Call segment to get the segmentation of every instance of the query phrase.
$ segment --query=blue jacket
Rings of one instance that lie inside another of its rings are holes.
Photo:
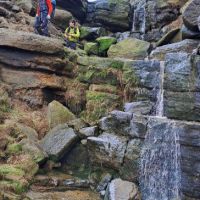
[[[56,0],[51,0],[52,4],[56,5]]]

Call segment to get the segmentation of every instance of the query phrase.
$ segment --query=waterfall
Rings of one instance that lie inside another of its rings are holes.
[[[163,100],[164,98],[164,87],[163,89],[164,83],[164,77],[165,63],[166,62],[162,61],[160,63],[160,86],[159,91],[157,96],[156,111],[156,116],[158,116],[162,117],[164,113],[163,114],[164,110]]]
[[[152,120],[150,119],[148,132],[146,136],[145,143],[141,155],[141,164],[140,183],[141,191],[143,200],[180,200],[180,191],[179,193],[181,175],[180,177],[180,153],[179,134],[179,130],[175,125],[174,127],[174,122],[161,118],[155,118]],[[163,123],[162,120],[166,120]]]
[[[145,8],[146,4],[146,0],[143,0],[139,1],[137,5],[135,5],[133,17],[132,32],[138,32],[143,35],[145,34],[146,26],[146,10]]]

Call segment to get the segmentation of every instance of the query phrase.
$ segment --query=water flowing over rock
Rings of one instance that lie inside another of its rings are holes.
[[[143,199],[148,200],[162,199],[163,200],[180,199],[180,195],[179,193],[181,180],[180,163],[180,153],[179,134],[178,129],[174,128],[171,122],[168,123],[160,121],[155,122],[151,123],[151,119],[147,127],[149,127],[142,152],[141,159],[141,169],[140,184]]]

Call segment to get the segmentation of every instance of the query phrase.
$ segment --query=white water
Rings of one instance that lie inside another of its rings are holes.
[[[164,97],[164,87],[163,89],[164,83],[164,77],[165,63],[166,62],[162,61],[160,63],[160,87],[157,97],[156,113],[156,117],[157,116],[163,117],[164,113],[164,107],[163,103]]]
[[[145,8],[146,4],[146,0],[143,0],[139,1],[139,2],[137,6],[134,10],[133,21],[132,28],[132,32],[138,32],[143,35],[145,34],[146,26],[146,10]]]
[[[148,132],[146,136],[145,143],[141,155],[141,163],[140,184],[142,196],[142,200],[180,200],[180,191],[179,191],[181,179],[180,166],[180,155],[179,132],[179,128],[174,125],[175,123],[164,118],[153,118],[155,119],[150,119]]]

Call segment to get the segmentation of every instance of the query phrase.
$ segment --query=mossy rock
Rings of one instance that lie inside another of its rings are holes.
[[[58,125],[61,124],[67,123],[67,122],[76,118],[74,114],[66,107],[64,106],[60,103],[56,101],[52,101],[48,106],[48,116],[49,128],[53,128]]]
[[[18,176],[23,177],[25,174],[25,172],[21,169],[18,167],[14,165],[6,164],[1,164],[0,167],[0,176],[4,176],[2,177],[9,175]]]
[[[108,51],[108,57],[115,58],[125,58],[134,60],[138,60],[143,59],[148,55],[148,51],[150,47],[150,43],[145,41],[139,40],[135,38],[128,38],[130,39],[126,39],[120,42],[115,45],[111,45],[111,46]]]
[[[22,145],[18,143],[12,143],[14,144],[9,144],[6,150],[6,152],[10,155],[15,154],[19,154],[22,150]]]
[[[91,91],[87,91],[86,99],[87,99],[86,109],[83,113],[82,111],[82,118],[87,122],[91,124],[91,125],[96,123],[100,118],[104,116],[109,112],[115,109],[120,107],[120,97],[116,95],[102,92]]]
[[[111,45],[116,43],[117,41],[117,39],[113,37],[110,37],[106,36],[104,37],[100,37],[95,40],[98,42],[99,46],[99,52],[100,54],[105,52],[109,49]]]
[[[88,43],[85,43],[84,47],[84,51],[89,55],[98,55],[98,44],[96,43],[90,42],[86,42]]]

